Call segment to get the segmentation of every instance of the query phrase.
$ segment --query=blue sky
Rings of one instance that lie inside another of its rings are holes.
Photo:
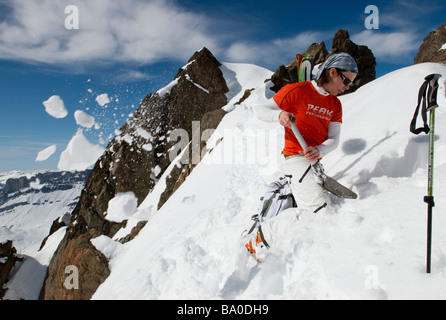
[[[80,127],[73,117],[75,110],[81,110],[94,117],[98,127],[83,128],[84,136],[93,144],[98,144],[105,148],[115,129],[119,129],[145,96],[168,84],[193,53],[206,45],[220,61],[253,63],[274,71],[279,65],[288,63],[296,53],[302,53],[311,43],[324,41],[330,51],[332,37],[338,29],[347,29],[354,43],[367,45],[374,53],[377,60],[377,76],[411,65],[420,45],[427,34],[446,22],[446,4],[442,1],[419,2],[410,0],[392,1],[334,1],[320,2],[302,1],[239,0],[215,1],[171,0],[165,1],[129,0],[0,0],[0,172],[15,170],[57,169],[60,155]],[[64,118],[58,120],[47,113],[42,103],[55,94],[61,97],[69,114]],[[379,11],[379,29],[367,30],[363,22],[369,15],[364,12],[367,5],[375,5]],[[65,21],[73,12],[64,13],[68,5],[74,5],[78,9],[79,29],[66,29]],[[47,161],[35,162],[37,153],[52,145],[58,146],[56,151]],[[104,107],[95,102],[95,97],[106,92],[112,101]]]

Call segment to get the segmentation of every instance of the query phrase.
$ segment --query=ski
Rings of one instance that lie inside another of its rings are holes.
[[[314,58],[309,54],[305,56],[300,55],[299,54],[297,58],[298,60],[298,82],[301,82],[310,81],[312,77],[312,71],[314,64]]]
[[[321,184],[323,188],[337,196],[342,198],[353,199],[357,199],[357,194],[348,188],[344,186],[334,179],[326,175],[324,171],[323,167],[319,160],[311,163],[311,167],[315,175],[321,180]],[[298,141],[303,149],[307,149],[307,145],[294,122],[295,122],[294,116],[291,120],[293,121],[291,128]]]

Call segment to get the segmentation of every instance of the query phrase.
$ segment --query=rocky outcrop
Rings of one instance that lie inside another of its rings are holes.
[[[98,287],[107,277],[109,273],[107,259],[89,242],[92,238],[102,235],[113,237],[120,228],[126,225],[126,220],[120,223],[108,221],[105,217],[109,202],[117,193],[133,191],[138,200],[138,205],[143,201],[180,151],[175,148],[178,143],[177,139],[171,137],[187,136],[191,141],[194,134],[200,134],[207,129],[216,127],[226,112],[221,109],[227,102],[226,93],[228,89],[218,62],[209,50],[204,48],[191,57],[187,65],[180,69],[172,83],[154,94],[147,95],[132,117],[121,129],[119,134],[111,141],[91,172],[76,208],[72,211],[71,224],[55,253],[48,268],[48,274],[41,292],[41,299],[89,299]],[[197,162],[193,157],[189,147],[189,158],[187,153],[182,165],[175,166],[166,180],[167,187],[162,195],[158,208],[164,203],[193,169]],[[64,287],[62,279],[66,278],[65,268],[71,264],[79,269],[79,288],[73,292]],[[200,148],[204,145],[199,138]],[[199,123],[198,129],[192,123]],[[134,233],[127,238],[134,238]],[[193,129],[200,131],[192,133]]]
[[[298,82],[298,75],[297,56],[293,60],[286,65],[282,65],[277,68],[276,72],[272,75],[271,80],[275,84],[271,88],[272,91],[277,92],[284,86],[288,84]],[[313,58],[314,65],[317,65],[325,61],[329,55],[324,42],[319,43],[321,44],[313,43],[301,56],[311,55]]]
[[[4,243],[0,243],[0,301],[4,296],[7,289],[3,288],[4,284],[9,280],[10,273],[15,265],[16,261],[20,261],[23,259],[16,257],[16,250],[13,246],[13,241],[7,241]]]
[[[93,246],[89,240],[98,234],[88,232],[72,238],[68,240],[64,239],[63,244],[58,247],[58,254],[54,255],[48,269],[48,274],[45,287],[41,294],[41,299],[62,300],[89,300],[98,287],[109,275],[110,271],[106,257]],[[69,278],[72,274],[72,279]]]
[[[54,220],[50,228],[48,236],[45,237],[42,242],[40,246],[39,251],[44,247],[49,237],[61,228],[63,227],[67,227],[70,225],[71,221],[71,214],[67,211],[65,214],[58,218]]]
[[[5,185],[3,189],[1,190],[0,191],[2,194],[7,194],[11,193],[16,192],[22,189],[27,188],[30,186],[30,182],[32,182],[25,176],[18,178],[11,178],[7,180]]]
[[[333,39],[332,46],[332,50],[331,54],[345,52],[351,55],[355,59],[358,66],[358,75],[354,81],[354,85],[349,90],[344,92],[344,94],[350,93],[355,91],[362,86],[376,79],[376,73],[375,69],[376,65],[376,60],[371,50],[366,46],[362,45],[358,45],[354,43],[350,40],[349,35],[347,30],[338,30],[335,35]]]
[[[317,65],[321,64],[328,58],[329,54],[327,50],[324,42],[320,42],[322,43],[314,43],[308,48],[306,52],[303,53],[304,56],[309,54],[313,56],[314,60],[314,64]]]
[[[342,52],[347,52],[357,61],[359,72],[354,84],[356,84],[343,94],[352,92],[356,90],[360,87],[376,78],[376,74],[375,69],[376,65],[376,61],[372,51],[365,46],[357,45],[350,40],[348,31],[344,30],[338,30],[335,35],[332,42],[332,50],[331,54]],[[297,76],[297,60],[295,59],[286,65],[280,65],[270,80],[275,84],[271,89],[272,91],[277,92],[285,85],[289,83],[294,83],[298,81]],[[315,66],[324,62],[330,55],[327,50],[324,42],[318,43],[313,43],[302,55],[312,54]]]
[[[414,59],[414,64],[417,64],[427,62],[432,62],[446,64],[446,24],[440,26],[434,31],[430,32],[426,37],[421,45],[417,54]]]

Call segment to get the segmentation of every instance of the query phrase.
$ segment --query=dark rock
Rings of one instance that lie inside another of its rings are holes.
[[[0,243],[0,300],[3,298],[7,290],[3,288],[4,284],[9,280],[10,273],[15,265],[16,261],[20,261],[23,259],[16,257],[16,250],[13,246],[13,241],[7,241],[4,243]]]
[[[376,79],[376,73],[375,69],[376,65],[376,60],[372,52],[368,47],[361,45],[357,45],[350,40],[349,35],[347,30],[338,30],[335,35],[333,39],[332,46],[332,50],[331,54],[345,52],[351,55],[355,59],[358,66],[358,74],[354,82],[354,86],[343,93],[345,94],[353,92],[359,88],[367,83]]]
[[[2,191],[4,193],[11,193],[16,192],[22,189],[26,188],[30,186],[30,181],[27,177],[23,176],[24,177],[16,178],[11,178],[7,180],[5,186]]]
[[[50,236],[61,228],[70,225],[71,215],[70,213],[65,213],[63,216],[58,218],[54,220],[50,228],[49,234],[43,240],[39,249],[39,252],[45,245],[47,240]]]
[[[291,79],[292,79],[292,74],[296,73],[297,75],[297,71],[293,71],[286,68],[285,65],[280,65],[272,76],[271,81],[273,82],[274,86],[271,87],[271,90],[277,93],[281,88],[288,84],[293,83]],[[297,80],[293,81],[297,83]]]
[[[90,241],[94,232],[83,234],[74,238],[66,237],[62,240],[58,248],[59,254],[54,255],[49,266],[47,276],[46,282],[53,285],[45,285],[40,295],[42,299],[57,300],[86,300],[90,299],[98,287],[109,275],[110,271],[106,257],[93,246]],[[70,271],[77,273],[73,282],[70,281]]]
[[[421,45],[417,54],[414,60],[414,64],[416,64],[428,62],[432,62],[446,64],[446,49],[441,49],[446,43],[446,24],[440,26],[434,31],[430,32],[426,37]]]
[[[349,53],[356,61],[358,65],[358,75],[354,82],[354,86],[347,91],[344,92],[344,94],[352,92],[356,90],[360,87],[376,78],[376,74],[375,69],[376,65],[376,61],[372,51],[365,46],[357,45],[350,40],[348,32],[345,30],[338,30],[335,35],[332,42],[332,51],[330,55],[327,51],[324,42],[318,43],[313,43],[302,55],[312,54],[315,66],[324,62],[332,54],[343,52]],[[275,84],[271,89],[272,91],[277,92],[284,86],[290,83],[294,83],[298,81],[297,60],[296,58],[286,65],[280,65],[270,80]]]
[[[133,227],[130,233],[124,237],[117,240],[119,242],[124,244],[134,239],[144,227],[147,223],[149,221],[144,220],[143,221],[139,221],[136,226]]]
[[[305,56],[309,54],[313,56],[314,60],[314,64],[317,65],[322,63],[328,58],[329,54],[327,50],[324,42],[320,42],[322,43],[314,43],[302,54]]]

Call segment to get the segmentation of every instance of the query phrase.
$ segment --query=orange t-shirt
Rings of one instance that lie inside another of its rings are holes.
[[[296,118],[296,124],[299,130],[308,146],[316,147],[323,143],[328,137],[328,126],[330,122],[342,122],[342,105],[338,98],[332,95],[323,95],[317,92],[310,82],[304,82],[287,85],[280,90],[273,98],[279,107],[283,110],[292,113]],[[294,155],[303,150],[290,128],[285,128],[285,144],[283,152],[284,155]]]

